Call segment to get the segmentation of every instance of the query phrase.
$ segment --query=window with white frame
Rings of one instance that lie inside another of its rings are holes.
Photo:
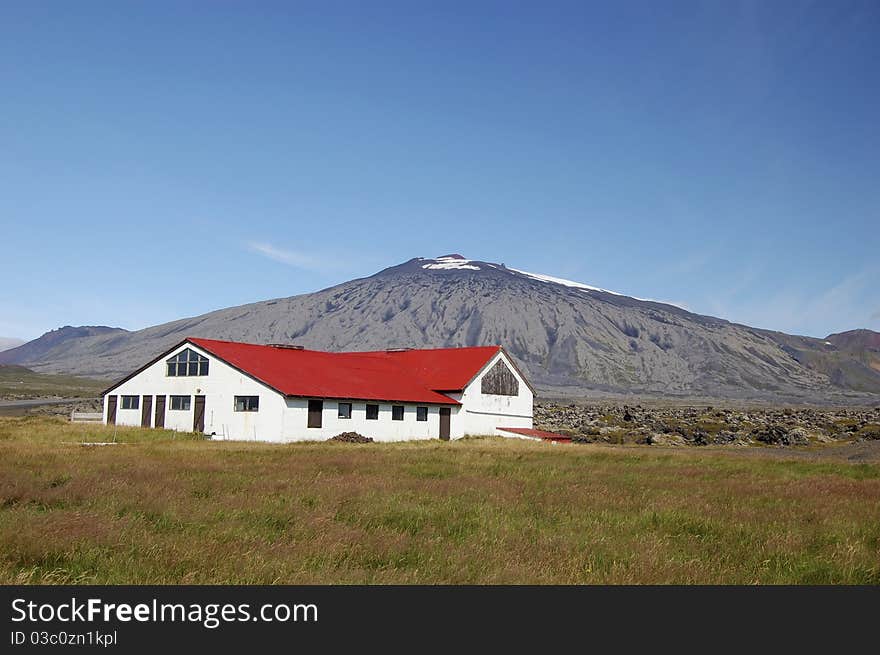
[[[209,363],[208,359],[191,349],[187,348],[166,361],[166,374],[170,377],[195,376],[204,376],[208,375]]]
[[[189,411],[191,408],[191,396],[187,395],[172,395],[170,401],[170,409],[177,411]]]
[[[235,396],[234,411],[239,412],[257,412],[259,409],[259,396]]]

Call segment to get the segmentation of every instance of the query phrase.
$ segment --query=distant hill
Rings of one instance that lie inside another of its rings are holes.
[[[832,334],[826,337],[826,340],[832,343],[839,348],[853,351],[862,350],[869,350],[874,351],[880,354],[880,333],[865,329],[858,329],[840,333]]]
[[[798,362],[826,376],[834,386],[872,393],[880,393],[878,382],[880,378],[880,333],[864,329],[859,329],[830,335],[824,339],[817,339],[788,335],[780,333],[770,333],[780,346]]]
[[[745,326],[659,302],[635,298],[577,282],[522,271],[499,264],[450,255],[434,258],[415,258],[372,275],[309,294],[252,303],[131,332],[110,328],[63,328],[0,355],[0,362],[22,364],[41,372],[63,372],[86,376],[119,378],[189,335],[264,343],[291,343],[330,351],[502,344],[545,395],[634,394],[684,398],[697,397],[815,402],[876,402],[880,393],[880,374],[871,345],[877,333],[858,331],[824,339],[789,335]]]
[[[63,358],[68,351],[75,350],[77,341],[85,338],[127,333],[125,329],[102,326],[65,326],[46,333],[36,339],[0,352],[0,364],[27,364],[31,362],[44,360],[48,355],[52,358]]]
[[[8,337],[0,337],[0,352],[16,347],[25,343],[25,341],[21,339]]]

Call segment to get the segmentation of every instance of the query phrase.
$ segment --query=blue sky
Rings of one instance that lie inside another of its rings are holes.
[[[450,2],[14,2],[0,2],[0,214],[2,229],[0,336],[31,338],[63,324],[109,324],[134,329],[245,302],[312,291],[410,259],[451,252],[679,304],[738,322],[816,336],[857,327],[880,329],[880,8],[877,2],[686,2],[678,3]]]

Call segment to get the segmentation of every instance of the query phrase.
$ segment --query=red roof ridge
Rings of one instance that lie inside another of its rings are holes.
[[[503,346],[496,344],[492,344],[476,346],[449,346],[426,348],[414,348],[408,347],[377,349],[373,350],[333,351],[313,349],[300,346],[295,347],[277,343],[258,343],[226,340],[198,337],[187,337],[183,340],[195,343],[204,342],[253,346],[278,349],[287,349],[336,355],[357,354],[392,354],[404,352],[422,352],[455,351],[488,349],[501,350]]]
[[[294,348],[292,343],[290,346],[284,344],[276,343],[269,344],[265,343],[257,343],[215,339],[199,337],[185,337],[184,341],[192,342],[197,344],[200,342],[207,342],[223,344],[237,345],[256,346],[268,348],[283,349],[289,348],[296,350],[304,350],[314,352],[330,352],[310,349],[298,346]]]
[[[381,349],[365,351],[336,351],[340,353],[355,354],[391,353],[414,352],[457,351],[487,349],[493,349],[497,350],[503,347],[499,345],[484,345],[480,346],[449,346],[429,348],[412,348],[406,347]]]
[[[441,391],[455,392],[464,389],[493,357],[502,350],[502,346],[479,346],[414,349],[334,352],[193,337],[189,337],[180,343],[189,342],[211,353],[240,371],[286,396],[451,404],[461,404]]]

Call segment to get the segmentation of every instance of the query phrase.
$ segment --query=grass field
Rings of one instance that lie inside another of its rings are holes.
[[[13,399],[24,399],[56,396],[69,398],[78,397],[97,397],[101,391],[109,386],[110,382],[64,375],[41,374],[20,366],[0,365],[0,398]]]
[[[208,441],[162,431],[120,428],[115,433],[119,446],[84,447],[78,443],[112,440],[115,429],[33,417],[0,419],[0,583],[734,583],[880,583],[880,465],[827,461],[793,461],[716,452],[588,445],[552,445],[491,438],[445,443],[275,445]]]

